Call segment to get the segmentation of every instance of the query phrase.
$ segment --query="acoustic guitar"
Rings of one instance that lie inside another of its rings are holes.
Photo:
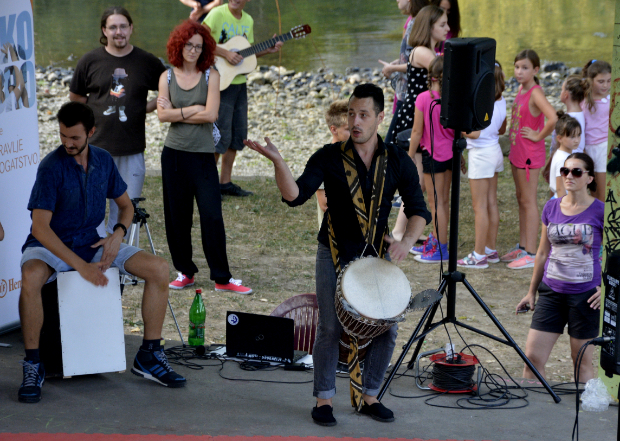
[[[275,37],[252,46],[245,37],[239,36],[233,37],[225,43],[218,46],[230,51],[239,53],[244,58],[238,65],[231,65],[224,57],[215,56],[215,66],[220,74],[220,91],[225,90],[237,75],[250,73],[257,67],[257,59],[255,54],[263,51],[273,46],[280,41],[284,42],[289,40],[303,38],[312,31],[308,24],[293,27],[290,32]]]

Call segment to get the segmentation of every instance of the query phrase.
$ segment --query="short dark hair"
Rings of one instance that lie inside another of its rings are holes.
[[[69,128],[81,123],[84,127],[87,134],[95,126],[95,119],[93,111],[88,105],[78,102],[67,102],[61,106],[57,114],[58,121],[68,128]]]
[[[360,99],[371,97],[373,101],[375,110],[377,115],[384,110],[384,99],[383,90],[375,84],[371,83],[364,83],[355,87],[349,99],[349,103],[353,97]]]
[[[595,192],[597,188],[596,178],[595,178],[594,163],[593,159],[587,154],[582,152],[573,153],[566,158],[565,162],[570,159],[575,159],[580,160],[584,163],[587,170],[587,174],[593,177],[594,179],[589,183],[587,187],[591,192]]]
[[[132,25],[133,23],[132,19],[129,13],[124,7],[120,6],[113,6],[105,9],[101,17],[101,21],[100,28],[101,36],[99,40],[102,45],[106,46],[108,42],[106,37],[103,33],[102,28],[106,27],[107,19],[112,15],[116,14],[125,16],[128,21],[129,25]]]

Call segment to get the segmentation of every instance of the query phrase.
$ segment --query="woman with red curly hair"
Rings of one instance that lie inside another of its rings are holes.
[[[199,210],[203,250],[217,291],[230,291],[249,295],[253,290],[242,285],[240,280],[233,279],[228,264],[218,173],[214,157],[215,145],[219,139],[219,132],[214,124],[217,119],[220,100],[220,75],[213,66],[216,44],[206,27],[187,19],[171,32],[167,47],[168,60],[174,67],[163,73],[160,79],[157,106],[159,121],[171,123],[161,155],[164,211],[167,239],[173,264],[179,272],[178,278],[169,285],[172,289],[180,289],[193,285],[198,269],[192,259],[191,233],[194,198]]]

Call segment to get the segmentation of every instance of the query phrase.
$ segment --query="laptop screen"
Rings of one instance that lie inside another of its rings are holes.
[[[294,356],[294,320],[289,318],[277,317],[248,313],[228,311],[226,317],[226,352],[229,357],[284,363],[292,363]]]

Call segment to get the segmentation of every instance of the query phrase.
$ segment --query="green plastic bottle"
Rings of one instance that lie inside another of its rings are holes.
[[[197,288],[196,294],[190,309],[189,316],[189,333],[188,342],[190,346],[199,346],[204,345],[204,335],[206,314],[206,310],[201,296],[202,290]]]

